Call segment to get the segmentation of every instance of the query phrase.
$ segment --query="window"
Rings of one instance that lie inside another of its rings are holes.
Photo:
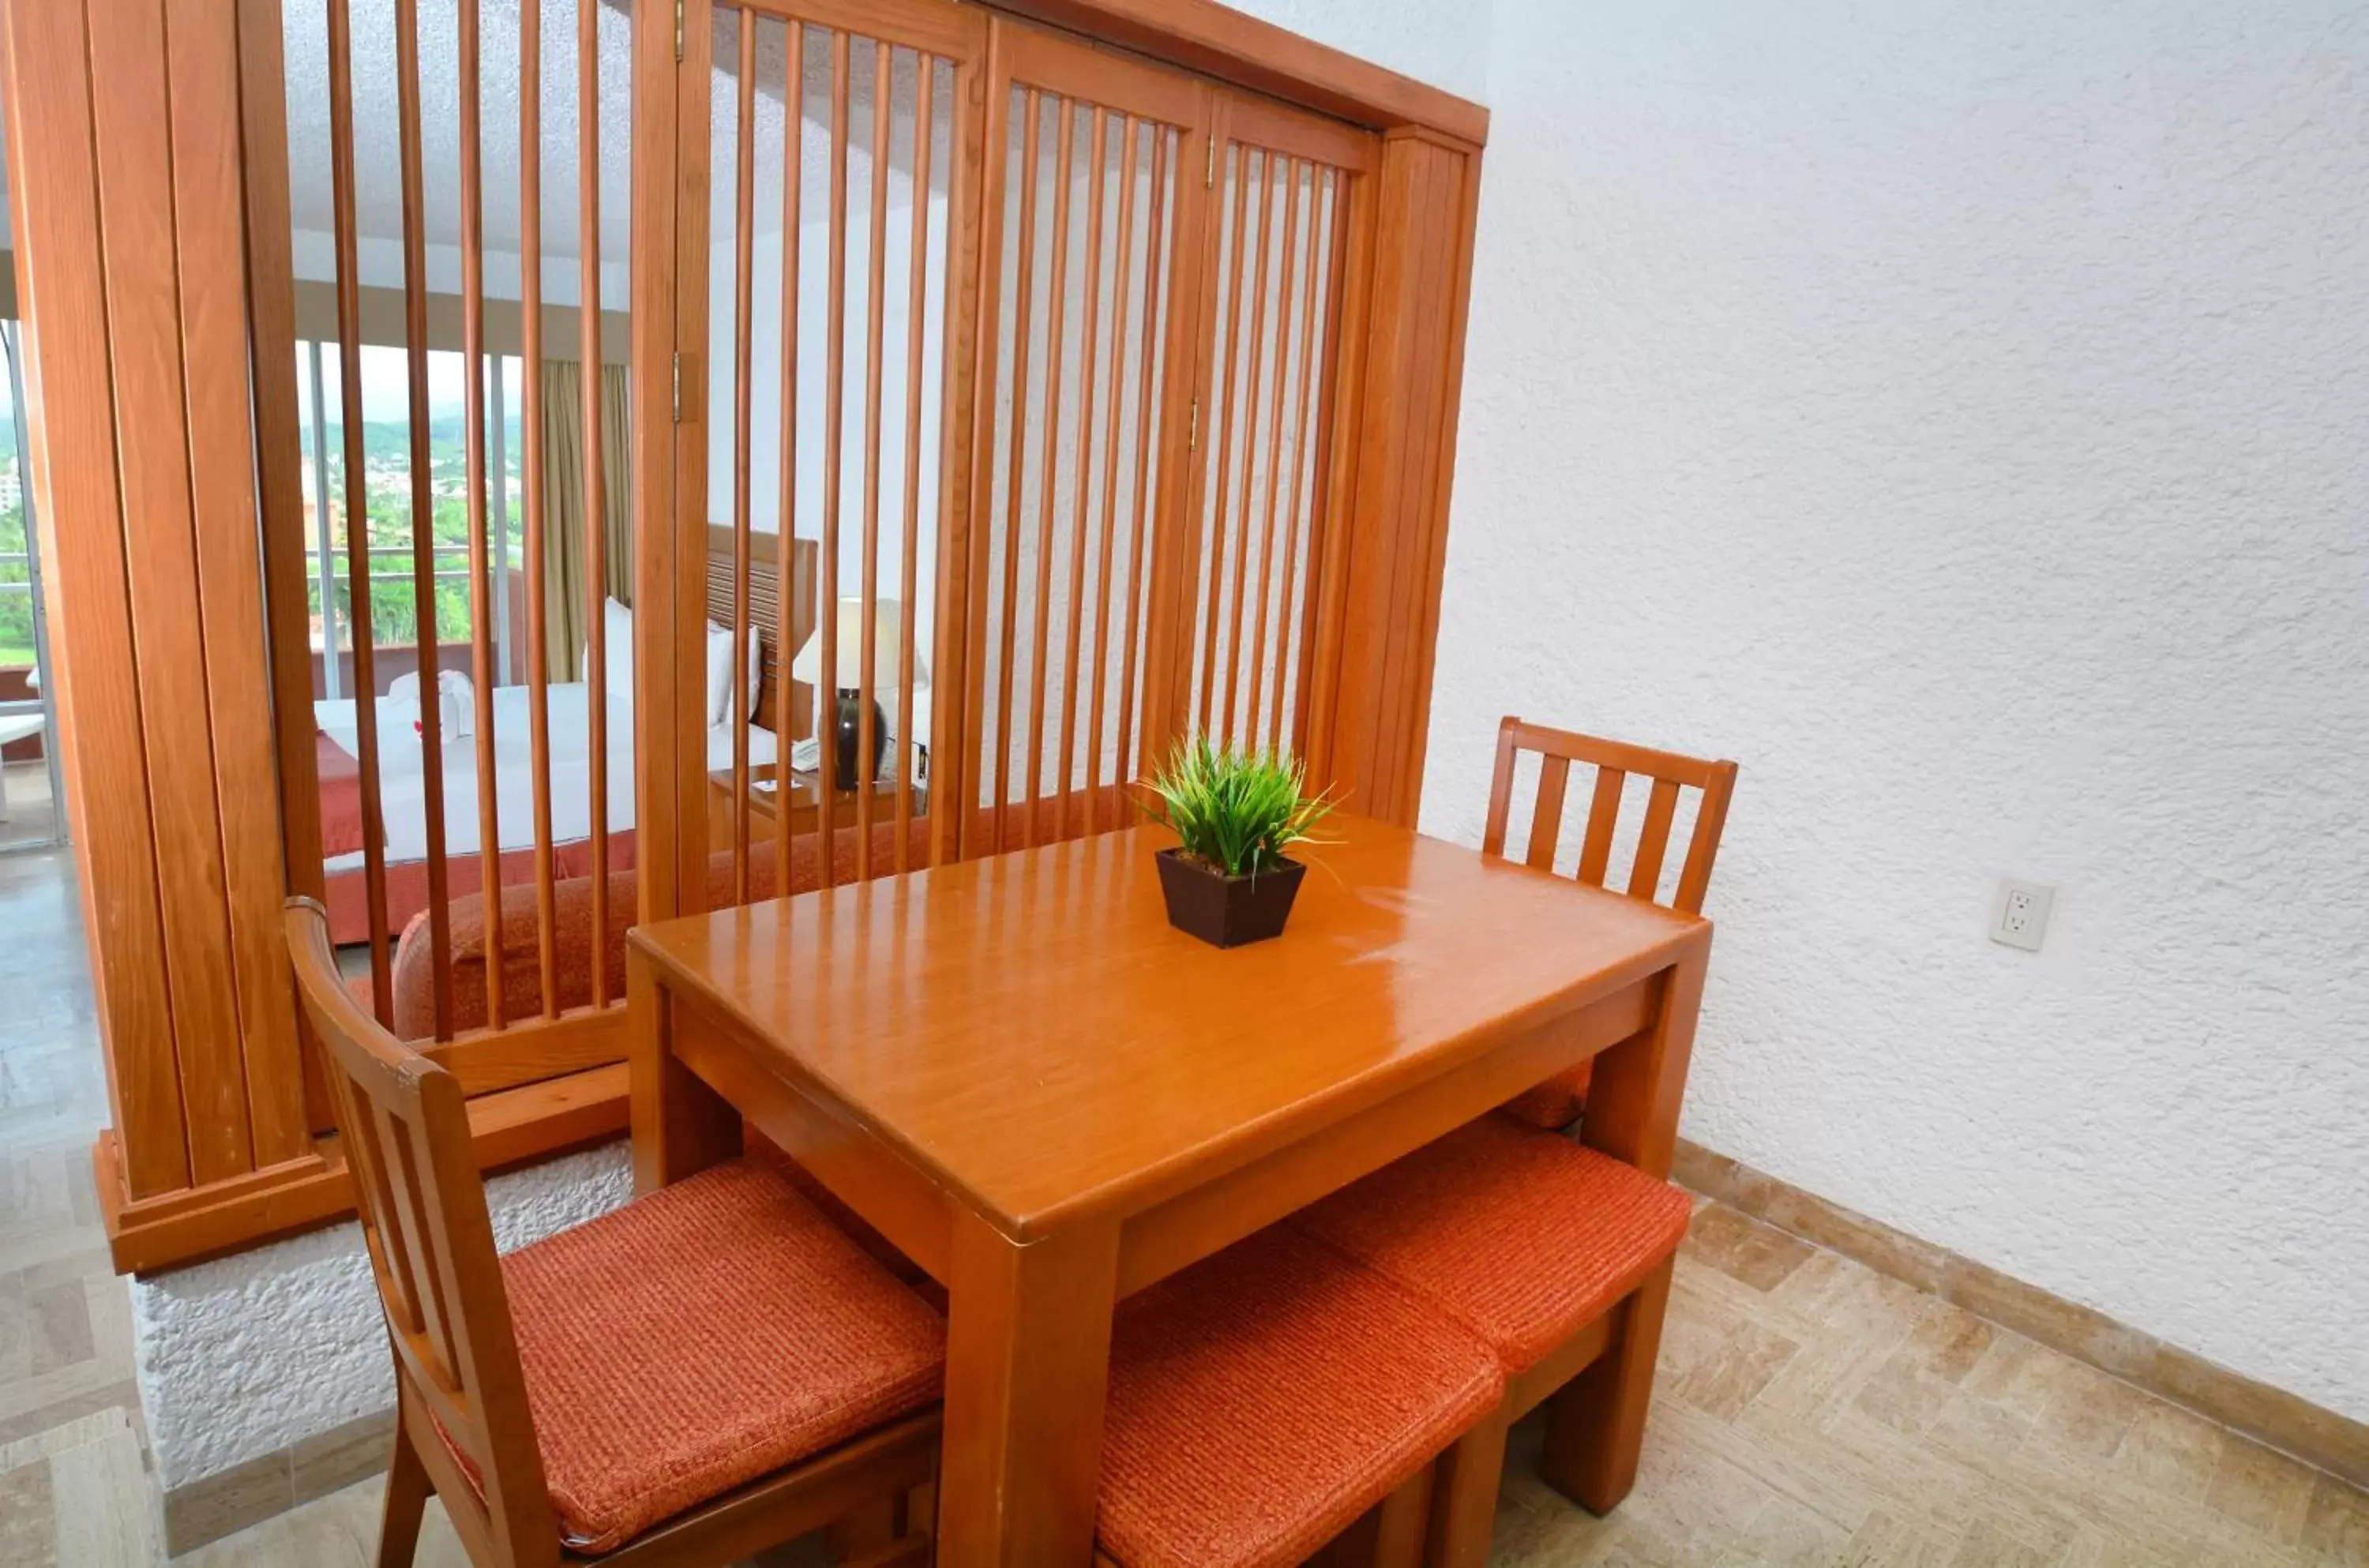
[[[329,698],[349,695],[350,669],[340,657],[354,646],[345,520],[345,438],[340,411],[341,369],[338,344],[302,340],[297,345],[300,416],[305,450],[303,475],[313,650],[320,664],[319,690]],[[366,345],[359,350],[373,647],[409,647],[418,640],[406,356],[398,347]],[[435,635],[440,644],[465,644],[471,636],[464,356],[440,349],[426,354]],[[486,506],[498,681],[511,684],[513,576],[524,567],[517,509],[521,467],[521,361],[514,356],[486,357]],[[0,521],[0,581],[6,581],[6,524]],[[7,622],[0,618],[0,645],[6,642]]]

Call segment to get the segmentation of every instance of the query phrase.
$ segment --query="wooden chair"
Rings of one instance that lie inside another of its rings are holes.
[[[1674,1255],[1688,1229],[1692,1203],[1682,1190],[1574,1140],[1492,1112],[1288,1219],[1467,1329],[1493,1349],[1505,1378],[1505,1397],[1440,1459],[1425,1560],[1434,1568],[1477,1568],[1487,1562],[1508,1427],[1542,1403],[1549,1404],[1549,1436],[1540,1470],[1549,1482],[1599,1515],[1616,1505],[1633,1485]]]
[[[1627,779],[1634,773],[1653,780],[1623,891],[1630,897],[1656,903],[1682,788],[1698,789],[1701,798],[1668,907],[1686,914],[1700,914],[1708,888],[1738,769],[1733,761],[1711,761],[1531,724],[1508,715],[1501,723],[1482,853],[1499,858],[1505,854],[1517,757],[1526,750],[1541,755],[1538,791],[1533,804],[1525,864],[1543,871],[1553,869],[1572,763],[1592,764],[1596,772],[1575,876],[1584,885],[1606,887]],[[1503,1108],[1540,1128],[1562,1128],[1575,1121],[1583,1109],[1591,1068],[1585,1062],[1535,1087]]]
[[[473,1562],[492,1568],[541,1568],[595,1560],[624,1568],[727,1563],[809,1530],[836,1527],[841,1559],[876,1568],[927,1562],[932,1550],[921,1506],[906,1506],[935,1476],[944,1323],[770,1170],[738,1161],[499,1258],[456,1079],[380,1028],[340,984],[321,906],[294,898],[283,924],[305,1012],[319,1038],[395,1358],[399,1413],[378,1558],[381,1568],[410,1564],[429,1494],[440,1494]]]
[[[1426,1546],[1438,1456],[1471,1430],[1494,1420],[1506,1386],[1495,1354],[1482,1337],[1322,1240],[1287,1223],[1273,1226],[1127,1299],[1115,1318],[1097,1516],[1097,1561],[1108,1568],[1288,1568],[1309,1561],[1328,1568],[1417,1568]]]

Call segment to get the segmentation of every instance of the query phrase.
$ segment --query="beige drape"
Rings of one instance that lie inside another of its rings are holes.
[[[585,486],[581,366],[574,360],[546,360],[542,367],[545,514],[544,577],[546,650],[554,681],[576,681],[587,639]],[[626,365],[602,364],[600,376],[605,592],[624,603],[631,604],[634,567],[631,521],[629,377]]]

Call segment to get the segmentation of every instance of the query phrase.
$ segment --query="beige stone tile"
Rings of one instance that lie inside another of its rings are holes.
[[[2001,1332],[1961,1384],[1967,1393],[2008,1410],[2029,1422],[2036,1419],[2054,1392],[2054,1353],[2018,1333]]]
[[[1962,1389],[1953,1394],[1928,1430],[1928,1438],[1957,1449],[1980,1448],[2012,1454],[2032,1431],[2032,1419],[2006,1404],[1996,1403]]]
[[[1954,1385],[1925,1371],[1916,1357],[1904,1352],[1892,1356],[1860,1387],[1851,1405],[1859,1413],[1907,1436],[1922,1436],[1958,1392]]]
[[[16,1568],[48,1568],[55,1562],[56,1533],[54,1494],[49,1460],[44,1456],[0,1473],[0,1561]]]
[[[76,1418],[111,1408],[124,1409],[138,1425],[139,1395],[136,1385],[126,1377],[108,1381],[110,1369],[93,1360],[36,1380],[43,1387],[26,1393],[20,1403],[13,1396],[19,1391],[0,1384],[0,1444],[8,1444],[40,1434]]]
[[[2035,1548],[2015,1539],[2005,1528],[1988,1519],[1981,1519],[1964,1533],[1951,1562],[1952,1568],[2044,1568],[2059,1554],[2054,1550]]]
[[[114,1433],[137,1431],[128,1412],[120,1406],[113,1406],[70,1420],[41,1432],[0,1446],[0,1472],[41,1461],[67,1448],[102,1439]]]
[[[58,1521],[57,1556],[59,1568],[153,1568],[163,1561],[161,1521],[137,1440],[127,1426],[94,1442],[81,1444],[60,1452],[50,1460]]]
[[[2280,1545],[2295,1545],[2298,1540],[2318,1473],[2279,1453],[2232,1434],[2226,1436],[2222,1454],[2205,1494],[2207,1507]]]
[[[2035,1416],[2032,1440],[2085,1461],[2102,1461],[2113,1457],[2133,1425],[2146,1397],[2130,1386],[2068,1357],[2044,1352],[2038,1365],[2054,1383],[2054,1391]]]
[[[1742,1412],[1801,1348],[1792,1341],[1753,1323],[1742,1323],[1715,1342],[1711,1349],[1671,1382],[1664,1385],[1669,1397],[1679,1399],[1710,1414],[1730,1421]]]
[[[1960,1545],[1957,1534],[1915,1518],[1882,1511],[1871,1516],[1848,1541],[1837,1561],[1838,1568],[1951,1568]]]
[[[2223,1428],[2159,1400],[2145,1399],[2112,1460],[2115,1469],[2146,1486],[2191,1502],[2202,1502],[2217,1467],[2224,1441]]]
[[[2300,1535],[2300,1544],[2305,1551],[2330,1563],[2369,1564],[2369,1495],[2323,1473],[2315,1482]]]
[[[1997,1336],[1999,1331],[1974,1315],[1951,1304],[1937,1300],[1930,1302],[1910,1333],[1904,1350],[1926,1373],[1951,1384],[1962,1383]]]
[[[1768,1291],[1783,1282],[1815,1251],[1802,1241],[1754,1219],[1729,1207],[1714,1206],[1696,1214],[1685,1247],[1690,1254],[1758,1290]]]
[[[92,1359],[96,1354],[88,1303],[83,1280],[75,1278],[51,1283],[27,1292],[24,1306],[29,1352],[28,1370],[36,1375]]]

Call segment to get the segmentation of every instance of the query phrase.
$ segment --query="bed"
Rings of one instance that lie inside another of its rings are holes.
[[[362,809],[354,700],[315,702],[326,902],[334,941],[344,944],[370,940],[371,918],[361,838]],[[389,695],[375,703],[380,754],[380,817],[385,838],[387,930],[395,934],[429,907],[426,788],[416,699]],[[562,880],[592,871],[590,787],[593,773],[588,685],[578,681],[548,686],[549,769],[554,876]],[[503,886],[528,885],[534,877],[535,830],[530,728],[532,692],[519,684],[493,690],[495,798]],[[750,613],[759,634],[752,661],[756,695],[747,750],[751,767],[775,761],[777,716],[786,666],[776,645],[773,538],[753,537]],[[482,891],[476,738],[446,731],[442,746],[447,896],[456,898]],[[612,648],[607,730],[608,866],[612,872],[635,866],[634,727],[627,655]],[[710,535],[708,593],[710,620],[729,622],[733,611],[731,531],[715,527]],[[793,555],[793,645],[810,630],[815,546],[799,539]],[[732,724],[728,721],[709,727],[706,754],[711,771],[732,765]],[[809,711],[807,688],[793,683],[788,710],[795,716]],[[795,736],[811,727],[800,715],[793,721]]]

